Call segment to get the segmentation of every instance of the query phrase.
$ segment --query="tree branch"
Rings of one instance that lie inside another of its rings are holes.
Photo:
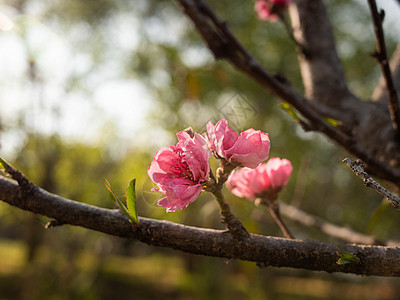
[[[400,247],[400,242],[391,240],[380,240],[372,236],[363,234],[355,231],[349,228],[339,226],[322,219],[322,218],[312,215],[301,210],[292,205],[288,205],[284,203],[280,203],[280,209],[281,213],[292,220],[301,224],[307,227],[313,227],[318,229],[329,236],[337,238],[351,243],[364,244],[370,244]]]
[[[345,265],[336,265],[338,245],[314,241],[303,241],[269,237],[252,234],[246,239],[238,240],[224,231],[186,226],[166,221],[162,221],[145,218],[140,218],[140,226],[135,226],[130,223],[127,217],[118,210],[105,209],[66,199],[37,187],[33,188],[33,193],[24,195],[20,186],[11,180],[0,178],[0,199],[10,205],[55,219],[60,223],[75,225],[116,236],[138,240],[149,245],[166,247],[195,254],[257,262],[265,266],[288,267],[319,271],[351,273],[363,275],[394,276],[400,276],[400,249],[392,247],[349,245],[341,245],[344,249],[358,258],[355,262]]]
[[[391,58],[390,64],[389,66],[392,72],[393,81],[398,95],[400,92],[400,84],[399,86],[400,80],[400,44],[399,42]],[[377,102],[383,103],[387,106],[386,101],[388,101],[387,96],[388,95],[384,77],[382,76],[378,84],[371,97],[372,101]]]
[[[225,22],[221,21],[203,0],[174,0],[179,3],[186,16],[190,17],[204,40],[217,59],[225,59],[235,67],[252,78],[264,88],[277,96],[282,100],[290,104],[306,118],[311,129],[321,132],[367,163],[368,168],[380,177],[395,182],[400,182],[400,170],[392,167],[376,158],[373,154],[369,152],[349,136],[338,129],[325,122],[317,112],[313,108],[312,102],[305,98],[294,90],[290,85],[269,73],[258,63],[256,59],[249,54],[234,36],[227,27]]]
[[[382,10],[378,13],[376,2],[373,0],[368,0],[369,5],[374,25],[374,29],[376,38],[377,50],[373,55],[378,61],[381,67],[382,73],[385,80],[388,99],[389,110],[392,122],[392,126],[399,136],[400,132],[400,108],[396,90],[393,81],[388,59],[385,41],[382,24],[384,17],[384,11]]]
[[[400,209],[400,198],[389,191],[382,186],[372,178],[367,173],[364,168],[364,165],[362,161],[358,160],[354,162],[348,158],[345,158],[343,161],[346,165],[350,167],[353,172],[362,179],[365,185],[365,186],[369,187],[373,189],[378,193],[382,195],[387,198],[396,209]]]
[[[291,239],[295,239],[294,235],[291,232],[281,217],[280,212],[280,204],[278,200],[276,199],[272,201],[266,197],[264,198],[260,198],[256,199],[256,203],[262,204],[266,206],[270,214],[283,233],[285,238]]]
[[[306,49],[307,56],[300,51],[298,57],[306,95],[310,99],[316,101],[341,112],[341,120],[354,119],[354,114],[349,113],[346,109],[351,105],[358,105],[360,101],[350,92],[345,77],[342,66],[337,53],[333,32],[323,1],[319,0],[307,1],[309,0],[299,0],[293,2],[289,7],[289,11],[296,40]]]

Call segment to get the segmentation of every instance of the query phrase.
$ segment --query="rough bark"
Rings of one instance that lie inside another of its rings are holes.
[[[299,0],[294,2],[289,9],[294,35],[297,41],[303,46],[305,53],[300,51],[298,56],[306,97],[330,107],[335,106],[334,110],[340,110],[341,119],[348,121],[354,117],[346,109],[350,106],[358,105],[359,100],[349,91],[341,63],[338,56],[331,25],[324,4],[320,1]]]
[[[400,248],[390,247],[355,245],[343,245],[341,247],[356,257],[355,261],[346,265],[337,265],[339,245],[315,241],[307,241],[286,239],[250,234],[249,238],[239,239],[225,231],[193,227],[162,221],[145,218],[140,218],[140,226],[132,225],[126,216],[118,210],[105,209],[66,199],[36,187],[26,191],[16,183],[8,179],[0,178],[0,199],[10,205],[55,219],[58,224],[67,224],[79,226],[116,236],[138,240],[149,245],[166,247],[190,253],[232,259],[237,259],[257,262],[261,266],[290,267],[318,271],[352,273],[362,275],[400,276]]]

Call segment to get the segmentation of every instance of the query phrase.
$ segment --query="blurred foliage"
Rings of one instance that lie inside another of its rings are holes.
[[[370,229],[379,238],[400,239],[398,213],[391,209],[380,209],[381,198],[372,191],[365,189],[360,180],[340,163],[346,154],[321,135],[303,132],[281,107],[279,101],[225,62],[215,62],[191,24],[172,1],[117,0],[87,1],[77,0],[65,1],[9,0],[5,5],[21,14],[34,15],[46,26],[60,35],[90,62],[83,72],[70,72],[62,84],[65,94],[80,91],[90,101],[93,91],[112,76],[137,79],[146,84],[154,99],[147,128],[161,128],[164,132],[152,137],[156,140],[168,131],[171,137],[177,131],[190,126],[202,133],[206,121],[226,118],[236,130],[252,127],[268,132],[272,141],[271,156],[286,157],[292,161],[294,170],[290,183],[280,196],[281,201],[298,205],[307,212],[365,233]],[[47,219],[0,204],[0,299],[109,299],[113,298],[162,299],[395,299],[400,293],[396,279],[361,278],[349,275],[316,273],[289,269],[261,269],[251,263],[190,255],[144,245],[134,241],[123,240],[82,229],[65,226],[43,231]],[[136,177],[137,208],[139,215],[197,226],[222,228],[216,202],[206,192],[185,210],[167,214],[155,203],[160,196],[150,190],[154,185],[147,176],[147,169],[154,154],[152,146],[142,145],[126,149],[111,130],[103,132],[97,142],[76,141],[57,135],[38,132],[26,123],[30,107],[26,107],[14,128],[5,123],[1,130],[23,136],[21,146],[15,151],[13,164],[26,174],[33,182],[64,197],[103,207],[112,207],[103,184],[104,177],[109,180],[117,194],[124,195],[129,181]],[[251,1],[224,1],[210,3],[254,56],[271,72],[284,73],[296,89],[303,90],[293,43],[288,39],[282,24],[261,22],[255,17]],[[368,54],[374,50],[374,38],[367,10],[359,1],[326,1],[335,31],[338,50],[351,87],[355,93],[367,99],[379,77],[378,67]],[[278,236],[282,235],[266,211],[223,190],[233,211],[251,232]],[[339,242],[315,230],[287,222],[296,237]],[[21,80],[38,84],[38,79],[30,69]],[[395,37],[389,35],[387,42],[390,52],[395,48]],[[98,78],[92,79],[99,72],[105,72]],[[27,48],[27,60],[32,58]]]

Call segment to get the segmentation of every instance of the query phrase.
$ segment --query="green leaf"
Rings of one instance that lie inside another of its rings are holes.
[[[324,118],[325,121],[334,127],[338,127],[339,125],[339,121],[335,119],[326,117],[327,118]]]
[[[356,257],[350,253],[346,251],[339,245],[339,250],[340,248],[341,253],[337,252],[337,254],[339,257],[338,261],[336,263],[340,265],[343,265],[351,263],[355,261]]]
[[[137,224],[139,224],[139,221],[136,208],[136,196],[135,187],[136,179],[132,179],[129,184],[127,190],[126,194],[126,198],[127,206],[131,221]]]
[[[339,265],[343,265],[352,263],[352,261],[341,258],[340,257],[336,263]]]
[[[119,199],[115,193],[112,189],[109,182],[108,183],[107,179],[104,179],[104,182],[106,187],[109,191],[109,195],[111,200],[118,206],[123,213],[131,219],[130,215],[126,207],[125,206]]]
[[[9,165],[5,160],[0,157],[0,168],[5,169],[9,168]]]
[[[104,179],[104,183],[109,192],[109,196],[112,201],[117,205],[116,201],[117,197],[113,190],[112,189],[110,185],[110,184],[107,179]]]
[[[286,102],[284,102],[281,104],[281,108],[285,110],[295,121],[298,121],[300,119],[296,112],[295,111],[292,107],[291,105]]]
[[[339,248],[343,254],[343,257],[346,259],[350,259],[354,260],[355,258],[355,256],[350,253],[346,251],[339,245]]]

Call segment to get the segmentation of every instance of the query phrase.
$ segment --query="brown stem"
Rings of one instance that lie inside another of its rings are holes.
[[[283,220],[280,215],[279,207],[279,203],[276,199],[272,201],[266,198],[262,198],[261,200],[261,204],[264,204],[267,208],[269,212],[278,226],[279,226],[285,237],[289,239],[295,239],[295,238],[290,231]]]
[[[303,45],[298,41],[294,35],[292,28],[288,21],[288,20],[285,15],[282,11],[278,11],[277,13],[284,26],[285,29],[288,34],[289,38],[293,41],[298,48],[298,49],[303,55],[307,56],[307,51]]]
[[[243,225],[231,211],[229,205],[227,204],[221,191],[224,184],[228,178],[230,174],[236,166],[236,165],[229,163],[224,159],[221,159],[221,167],[217,169],[216,177],[210,169],[210,177],[208,181],[203,185],[204,190],[209,192],[213,194],[219,205],[222,218],[222,223],[225,223],[227,227],[229,232],[235,237],[240,239],[249,237],[249,234]]]
[[[221,190],[216,190],[213,194],[218,203],[220,207],[220,211],[222,216],[222,222],[225,223],[230,233],[234,236],[239,238],[240,239],[247,238],[250,236],[248,232],[244,226],[231,211],[229,206],[225,201],[222,193]]]

